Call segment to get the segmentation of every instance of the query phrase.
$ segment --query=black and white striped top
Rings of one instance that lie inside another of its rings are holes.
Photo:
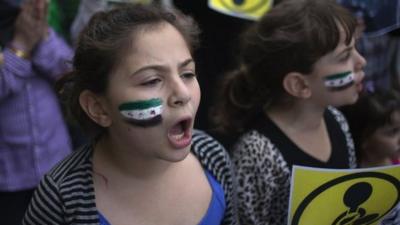
[[[99,224],[98,212],[96,207],[94,189],[92,175],[92,145],[88,145],[73,153],[54,168],[43,178],[33,197],[23,220],[23,225],[38,225],[83,224],[87,225],[92,224]],[[209,170],[222,186],[225,192],[226,208],[223,224],[237,224],[237,213],[235,195],[234,190],[232,165],[228,155],[225,150],[218,142],[202,131],[195,130],[193,136],[192,151],[197,157],[205,169]]]

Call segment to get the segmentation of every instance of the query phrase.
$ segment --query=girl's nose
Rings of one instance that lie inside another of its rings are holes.
[[[354,72],[355,72],[357,76],[356,77],[356,82],[360,82],[364,79],[365,73],[364,75],[363,69],[366,65],[367,63],[365,58],[356,50],[355,49],[354,58],[355,62],[354,67]]]
[[[367,65],[367,61],[366,60],[358,51],[359,50],[355,50],[354,56],[355,60],[355,71],[357,71],[361,70]]]
[[[187,86],[183,80],[179,78],[179,80],[173,81],[171,85],[171,94],[168,101],[169,105],[173,107],[180,107],[185,105],[191,100],[191,96],[189,90]]]

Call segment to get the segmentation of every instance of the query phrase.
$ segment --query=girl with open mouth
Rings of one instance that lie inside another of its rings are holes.
[[[63,96],[72,115],[92,138],[92,142],[76,151],[45,176],[34,196],[22,224],[100,224],[104,225],[137,224],[157,225],[162,224],[187,225],[206,224],[236,224],[232,182],[231,165],[227,154],[219,143],[203,132],[194,130],[193,126],[200,99],[200,90],[196,75],[195,63],[192,57],[192,52],[196,44],[198,28],[190,18],[178,12],[172,13],[153,6],[131,5],[120,5],[112,11],[96,13],[80,35],[73,63],[74,70],[66,76],[59,83],[58,89]]]

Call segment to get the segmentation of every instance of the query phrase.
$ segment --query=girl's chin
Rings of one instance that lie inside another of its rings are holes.
[[[164,160],[166,160],[170,162],[177,163],[175,162],[180,162],[186,159],[190,153],[190,145],[184,148],[178,150],[180,151],[172,150],[175,151]]]

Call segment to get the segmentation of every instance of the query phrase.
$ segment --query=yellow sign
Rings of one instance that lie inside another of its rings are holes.
[[[388,213],[399,204],[400,196],[400,165],[395,166],[378,167],[365,169],[351,169],[341,170],[321,169],[306,167],[294,166],[292,173],[291,191],[289,209],[289,225],[351,225],[355,224],[362,225],[377,225],[383,218]]]
[[[208,5],[210,8],[222,13],[232,16],[237,17],[254,20],[256,20],[262,16],[270,10],[273,5],[273,0],[209,0]]]

